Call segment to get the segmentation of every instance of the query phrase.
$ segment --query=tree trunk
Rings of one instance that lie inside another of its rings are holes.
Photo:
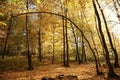
[[[86,56],[84,43],[84,38],[82,34],[81,33],[82,41],[82,58],[81,56],[82,59],[81,60],[83,64],[85,60],[86,62]]]
[[[102,39],[104,50],[105,48],[106,56],[106,62],[108,66],[109,72],[108,73],[108,77],[117,78],[118,76],[114,71],[114,70],[110,61],[108,47],[107,49],[107,44],[106,44],[104,35],[102,31],[102,29],[100,17],[98,12],[97,9],[95,2],[95,0],[92,0],[95,13],[97,17],[98,23],[99,27],[98,25],[100,33]]]
[[[30,32],[29,34],[28,21],[28,15],[26,13],[26,35],[27,47],[27,51],[28,63],[28,70],[33,70],[32,59],[31,53],[30,50],[30,34],[29,36]],[[26,4],[27,2],[26,7],[28,11],[28,0],[27,0]]]
[[[77,29],[76,31],[76,38],[77,44],[79,44],[78,33]],[[75,60],[78,61],[78,57],[76,53],[75,58]],[[79,47],[78,50],[79,52]],[[71,24],[72,24],[72,23],[71,22]],[[81,59],[80,58],[80,60],[81,60]]]
[[[53,49],[52,62],[53,65],[55,58],[55,50],[54,52],[55,48],[55,43],[54,39],[55,37],[54,33],[55,31],[55,27],[53,25]]]
[[[75,33],[74,29],[72,24],[71,23],[72,32],[73,30],[74,39],[76,47],[76,58],[78,58],[78,64],[82,63],[81,62],[79,52],[78,48],[78,44]]]
[[[41,28],[39,28],[38,35],[38,41],[39,49],[38,47],[39,55],[39,60],[42,61],[42,57],[41,48]]]
[[[93,33],[91,29],[90,30],[90,26],[86,17],[83,11],[83,15],[88,25],[88,28],[90,32],[92,40],[94,47],[95,50],[97,55],[97,59],[99,66],[101,66],[100,62],[99,55],[96,45],[93,35]],[[97,29],[97,24],[96,27]],[[99,36],[99,32],[98,35]],[[101,37],[99,37],[99,38],[100,38]]]
[[[107,22],[105,18],[105,16],[102,9],[101,8],[100,4],[99,4],[98,0],[96,0],[100,10],[102,14],[103,19],[105,24],[105,26],[109,40],[110,45],[112,50],[113,50],[115,57],[114,66],[118,68],[119,68],[118,56],[117,51],[114,46],[112,40],[108,27]]]
[[[85,37],[83,33],[81,33],[84,37],[87,42],[90,49],[91,50],[95,60],[96,67],[96,71],[97,75],[101,75],[102,74],[99,70],[98,68],[98,64],[97,59],[95,53],[90,44],[86,37]]]
[[[66,43],[66,59],[67,57],[66,62],[66,67],[69,67],[69,51],[68,38],[68,34],[67,23],[67,19],[65,19],[65,27],[66,37],[65,35]],[[66,7],[65,11],[65,15],[67,18],[67,13],[68,9]]]
[[[28,18],[27,20],[28,16],[26,14],[26,35],[27,47],[27,51],[28,63],[28,70],[33,70],[32,59],[32,57],[30,51],[30,42],[29,35],[29,31],[27,23],[28,23]]]
[[[64,28],[65,24],[64,25],[65,21],[64,23],[64,17],[62,17],[63,30],[63,59],[64,67],[66,65],[66,61],[65,52],[65,26]]]

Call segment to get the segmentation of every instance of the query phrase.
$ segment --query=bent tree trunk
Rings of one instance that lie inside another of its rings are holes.
[[[96,0],[100,10],[102,14],[103,19],[105,24],[105,26],[109,40],[110,45],[112,50],[113,50],[115,57],[114,66],[118,68],[119,68],[118,56],[117,51],[114,46],[113,43],[110,33],[108,27],[107,22],[105,18],[105,16],[101,7],[98,1],[99,0]]]
[[[55,15],[60,17],[62,17],[62,21],[63,21],[63,43],[66,43],[64,42],[65,40],[64,39],[65,39],[65,31],[64,31],[64,19],[66,19],[74,25],[76,29],[78,29],[79,32],[81,32],[81,34],[83,34],[83,36],[93,54],[95,54],[94,50],[92,49],[92,46],[90,44],[87,38],[86,38],[86,36],[84,35],[83,31],[71,19],[66,17],[67,16],[61,15],[62,14],[52,13],[52,12],[28,12],[28,13],[22,13],[17,15],[13,15],[12,17],[14,18],[20,16],[20,15],[25,15],[25,14],[38,14],[39,13],[39,14],[43,14],[44,13],[44,14],[51,14],[51,15]],[[65,49],[64,48],[65,48],[65,44],[63,44],[63,53],[65,53]],[[64,57],[65,57],[65,54],[64,54]],[[65,61],[65,58],[64,58],[64,61]],[[65,63],[64,64],[65,64]]]
[[[81,33],[86,41],[93,55],[95,60],[96,70],[97,75],[101,75],[102,73],[99,71],[98,66],[97,58],[94,51],[91,46],[89,41],[87,39],[83,33],[82,31]]]
[[[91,51],[92,51],[92,53],[96,53],[92,50],[92,46],[90,44],[87,38],[86,38],[86,36],[84,35],[83,31],[71,19],[66,17],[66,16],[60,14],[57,14],[57,13],[52,13],[52,12],[28,12],[28,13],[21,13],[22,14],[14,15],[11,17],[14,18],[20,16],[20,15],[25,15],[25,14],[38,14],[38,13],[41,14],[44,13],[44,14],[51,14],[51,15],[56,15],[56,16],[62,17],[64,19],[64,18],[68,20],[70,22],[79,30],[79,32],[81,32],[81,34],[83,34],[84,38],[86,41]],[[106,62],[109,68],[109,72],[111,77],[113,75],[113,77],[116,77],[117,76],[114,71],[112,66],[110,62],[110,59],[109,59],[109,53],[107,53],[107,51],[106,51],[107,56],[106,56]],[[103,45],[104,48],[108,47],[106,45]],[[103,39],[103,37],[101,37]],[[103,44],[105,43],[103,42]],[[100,25],[100,22],[99,25]],[[104,49],[107,50],[107,49]],[[99,14],[97,13],[97,14]],[[102,34],[103,35],[103,33]],[[105,39],[104,40],[105,41]],[[95,3],[94,3],[95,4]],[[100,19],[99,19],[100,20]],[[100,26],[101,27],[101,26]],[[101,29],[101,28],[100,28]],[[105,46],[105,47],[104,46]],[[108,60],[108,61],[107,61]],[[109,64],[110,64],[110,65]],[[113,73],[112,73],[113,72]]]
[[[90,32],[91,37],[94,47],[95,51],[97,55],[97,58],[99,66],[101,66],[100,62],[99,55],[96,45],[95,41],[93,35],[94,37],[92,30],[91,31],[90,26],[84,12],[83,11],[83,15],[85,19],[88,26],[88,28]],[[97,26],[96,25],[96,27],[97,27]]]
[[[108,66],[109,72],[108,73],[108,77],[117,78],[118,78],[118,76],[114,71],[114,70],[110,61],[109,53],[106,42],[105,43],[105,38],[103,32],[102,31],[102,27],[100,17],[98,12],[97,9],[95,2],[95,0],[92,0],[93,5],[95,13],[95,14],[97,17],[98,22],[98,26],[100,33],[103,44],[104,50],[105,48],[106,56],[106,62]]]
[[[76,56],[78,59],[78,64],[82,63],[81,62],[79,53],[78,46],[77,37],[76,39],[75,31],[71,22],[71,27],[73,32],[74,38],[76,49],[76,55],[78,56]]]

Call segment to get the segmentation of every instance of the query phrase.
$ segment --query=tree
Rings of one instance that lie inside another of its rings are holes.
[[[67,57],[66,61],[67,59],[66,63],[66,67],[70,66],[69,65],[69,52],[68,48],[69,50],[68,38],[68,30],[67,26],[68,28],[67,19],[65,19],[65,30],[66,36],[65,34],[66,38],[65,36],[66,42],[66,59]],[[65,11],[65,15],[67,18],[67,13],[68,9],[66,7]]]
[[[74,27],[73,29],[73,24],[71,22],[71,27],[73,32],[75,44],[76,48],[75,46],[76,50],[76,58],[78,58],[78,64],[82,63],[81,62],[80,56],[79,53],[78,42],[75,32]]]
[[[53,52],[52,61],[52,65],[54,63],[55,57],[55,27],[53,25]]]
[[[117,78],[118,78],[118,76],[114,71],[114,70],[110,61],[109,54],[109,52],[106,44],[104,35],[102,31],[102,29],[100,17],[95,3],[95,0],[92,0],[95,13],[96,16],[98,21],[98,26],[100,34],[103,44],[103,46],[105,50],[106,56],[105,55],[107,65],[108,65],[109,70],[108,75],[108,77]]]
[[[114,46],[113,43],[110,33],[108,27],[106,19],[102,9],[98,1],[99,0],[96,0],[97,3],[101,12],[105,25],[106,31],[109,39],[109,43],[111,47],[112,51],[113,50],[115,57],[114,66],[118,68],[119,68],[118,57],[117,51]]]
[[[41,48],[41,26],[38,30],[38,44],[39,48],[38,46],[39,56],[39,60],[42,61],[42,57]]]
[[[27,47],[27,51],[28,63],[28,70],[33,70],[32,59],[31,53],[30,50],[30,35],[29,30],[30,32],[28,25],[28,15],[26,13],[26,37],[27,45],[26,43]],[[26,5],[27,11],[29,11],[28,8],[28,0],[26,1]]]
[[[63,57],[64,67],[66,65],[66,61],[65,52],[65,34],[64,21],[64,17],[62,17],[62,22],[63,26],[62,24],[63,28]]]
[[[64,53],[63,52],[64,56],[63,54],[64,58],[63,57],[64,61],[64,66],[68,67],[69,65],[69,52],[68,48],[69,50],[68,39],[68,30],[67,26],[68,28],[68,23],[66,18],[62,18],[63,20],[63,41],[64,51],[63,49]],[[63,13],[67,18],[68,14],[67,2],[68,4],[67,0],[64,2],[62,2],[64,6],[61,6],[63,10]]]

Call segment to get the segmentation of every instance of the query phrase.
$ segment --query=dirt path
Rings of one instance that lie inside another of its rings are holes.
[[[104,78],[96,76],[95,69],[95,65],[91,63],[88,63],[79,65],[75,63],[70,64],[70,67],[66,68],[62,66],[60,65],[62,64],[52,64],[44,66],[41,66],[37,68],[34,68],[36,69],[32,71],[16,72],[8,71],[10,72],[4,72],[0,74],[1,76],[0,75],[0,80],[40,80],[42,77],[47,76],[55,77],[55,76],[60,74],[69,75],[74,75],[78,76],[79,80],[105,80]]]

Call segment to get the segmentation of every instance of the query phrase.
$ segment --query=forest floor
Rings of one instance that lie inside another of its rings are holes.
[[[112,80],[114,79],[109,79],[105,78],[107,77],[107,75],[101,76],[97,76],[96,73],[95,64],[92,62],[82,64],[78,65],[79,64],[75,62],[71,62],[70,64],[70,67],[66,67],[62,66],[62,63],[58,63],[52,64],[51,63],[47,64],[43,62],[40,66],[35,67],[34,70],[30,71],[27,71],[26,67],[23,71],[22,69],[24,65],[23,66],[21,65],[22,66],[18,68],[20,69],[21,67],[21,70],[17,70],[18,69],[14,70],[8,69],[9,70],[5,69],[7,70],[1,70],[0,68],[0,80],[41,80],[42,77],[47,76],[56,77],[56,76],[61,74],[68,75],[76,75],[79,79],[80,80]],[[120,76],[120,69],[115,69],[115,70]],[[13,65],[16,66],[18,65]],[[2,66],[1,64],[0,66]]]
[[[52,64],[40,66],[31,71],[26,71],[28,70],[22,71],[13,71],[9,70],[9,71],[0,72],[0,80],[39,80],[43,77],[45,76],[49,76],[54,77],[60,74],[69,75],[74,75],[78,76],[79,80],[108,80],[103,76],[97,76],[95,70],[95,65],[92,63],[87,63],[78,65],[77,63],[71,63],[69,68],[68,66],[67,68],[60,65],[62,64]]]

